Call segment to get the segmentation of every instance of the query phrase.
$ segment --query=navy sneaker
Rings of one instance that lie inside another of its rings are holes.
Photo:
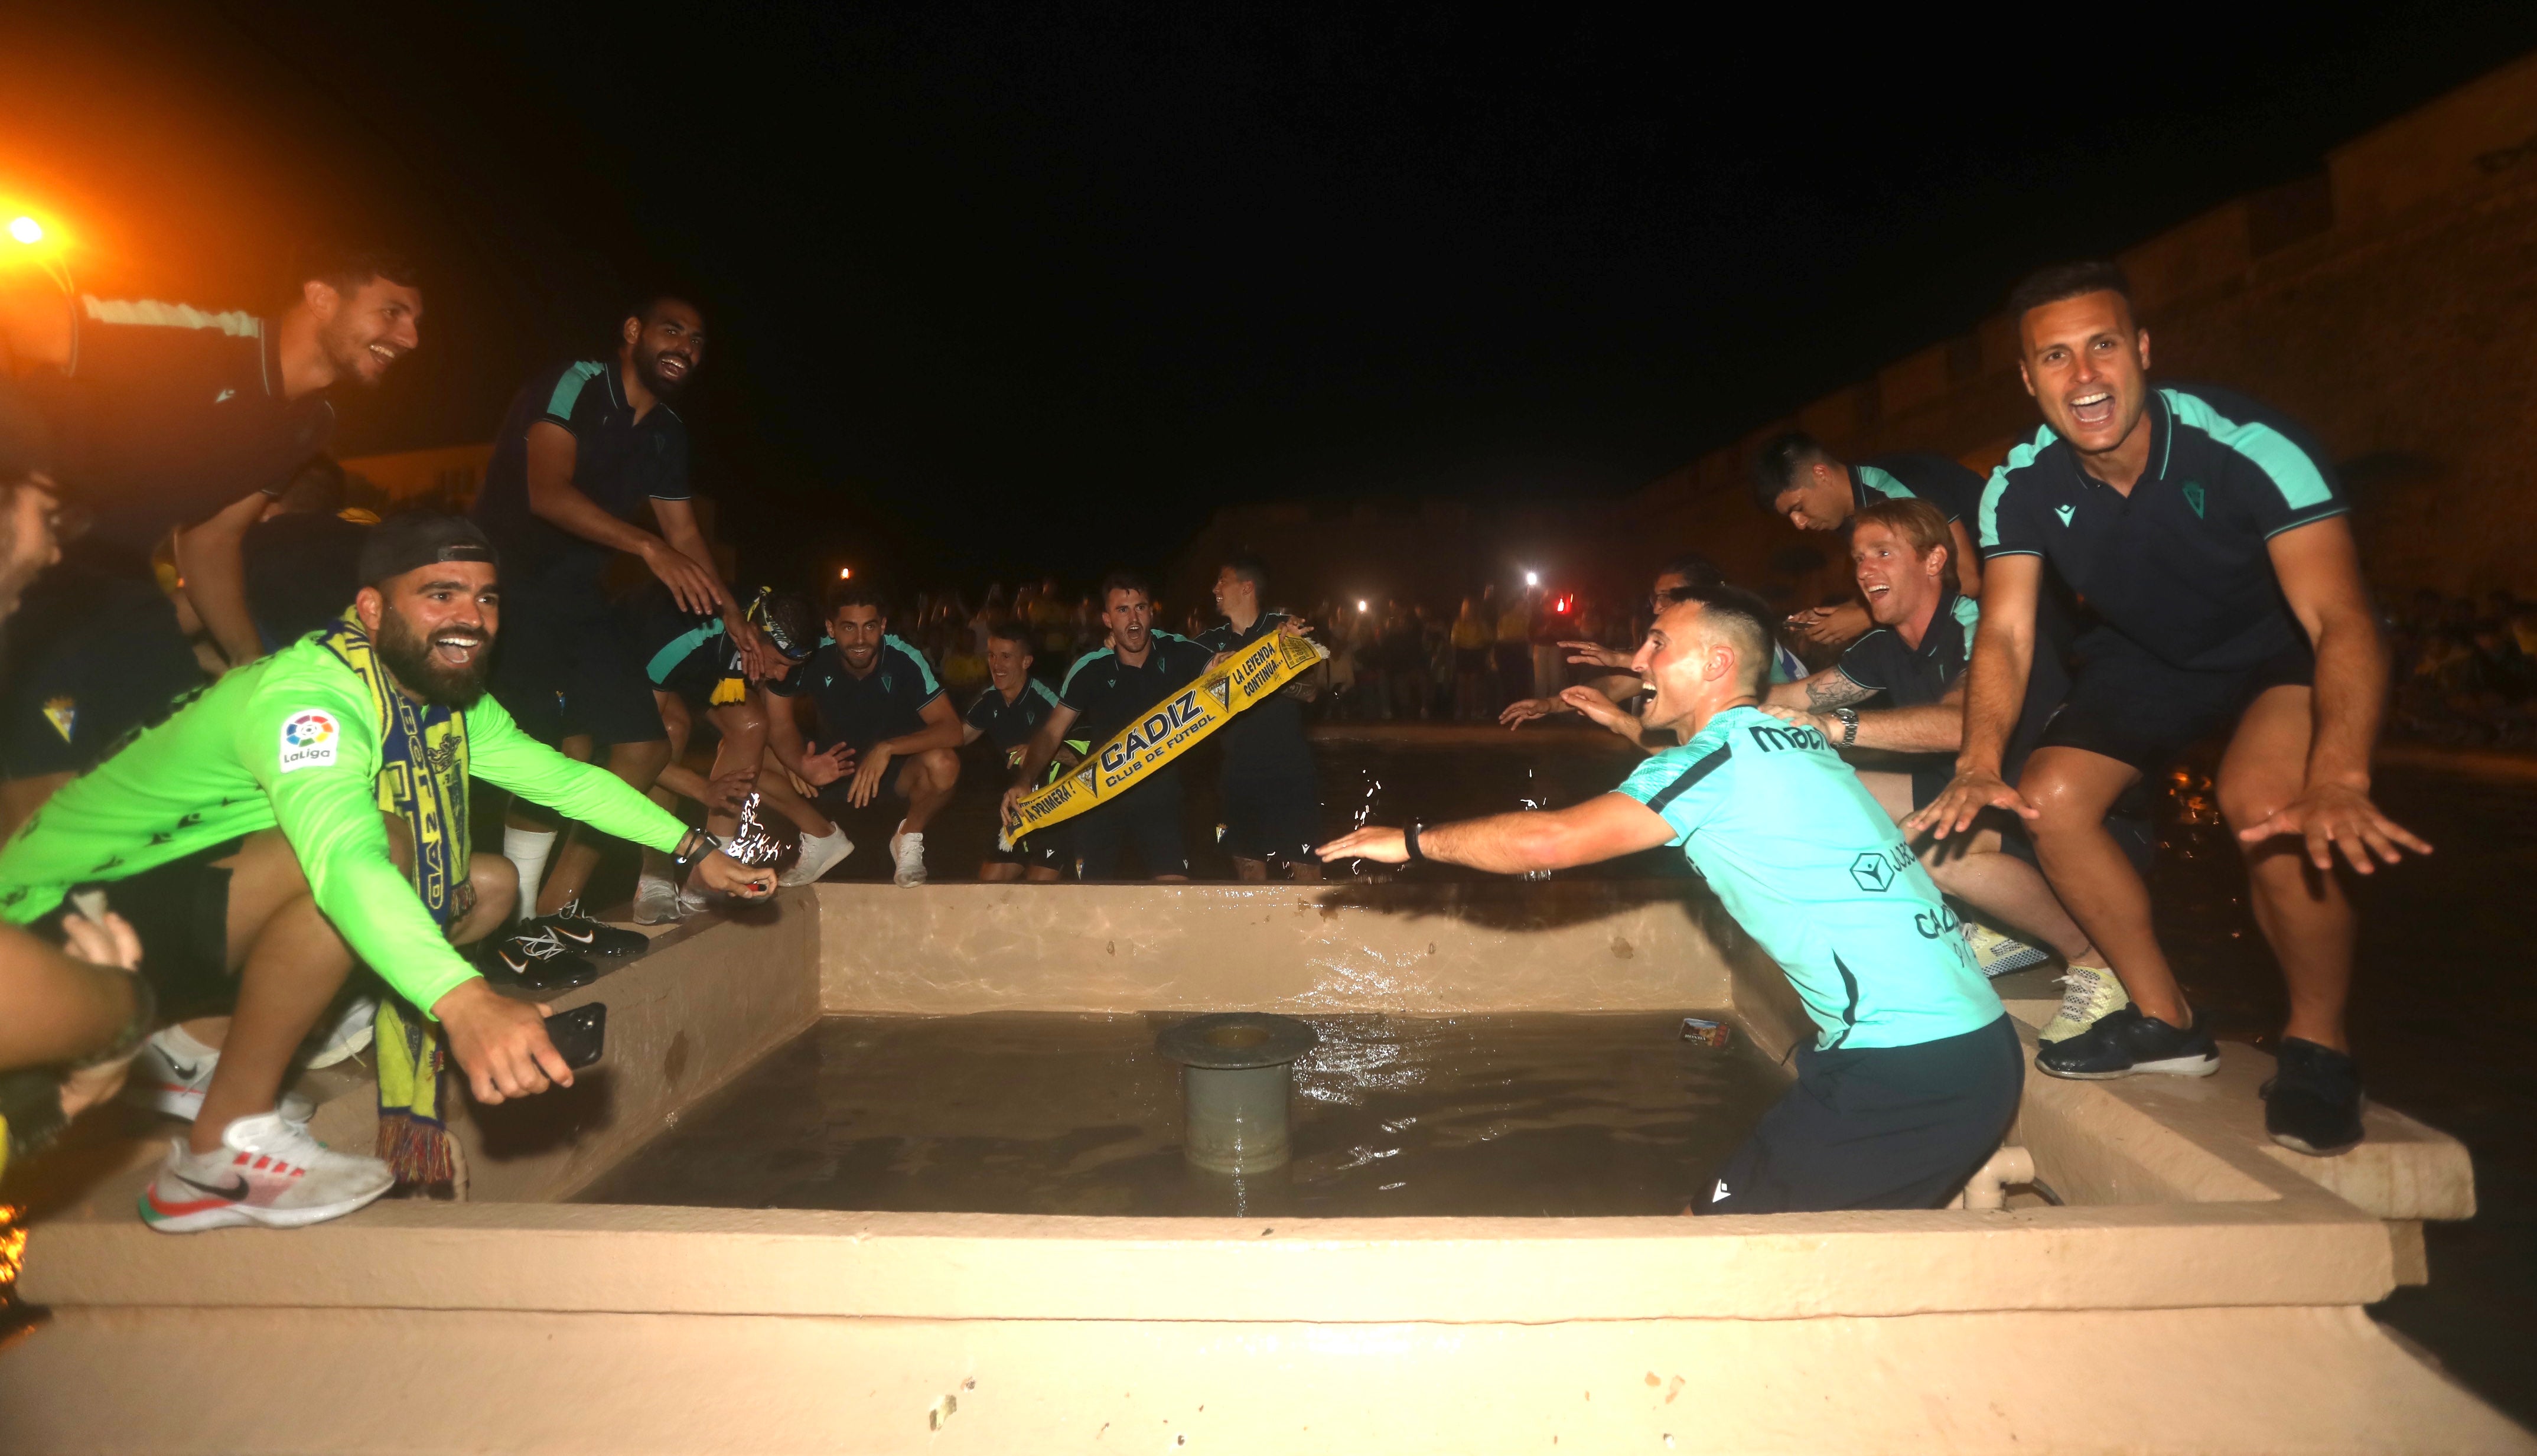
[[[2199,1024],[2186,1030],[2143,1015],[2136,1006],[2127,1005],[2109,1012],[2078,1035],[2041,1047],[2035,1065],[2048,1075],[2071,1080],[2111,1080],[2143,1073],[2199,1077],[2213,1075],[2220,1064],[2212,1037]]]
[[[2259,1091],[2266,1103],[2266,1131],[2276,1143],[2309,1156],[2332,1156],[2363,1141],[2361,1113],[2362,1092],[2356,1063],[2349,1055],[2301,1038],[2285,1037],[2279,1048],[2276,1074]]]
[[[577,898],[567,902],[553,915],[538,917],[521,924],[522,933],[534,937],[542,931],[551,931],[567,951],[586,956],[620,956],[638,954],[648,949],[651,940],[641,933],[611,926],[582,914]]]
[[[551,929],[541,928],[533,932],[516,934],[487,942],[477,957],[478,967],[492,984],[542,994],[584,985],[598,978],[598,969],[580,955],[572,954]]]

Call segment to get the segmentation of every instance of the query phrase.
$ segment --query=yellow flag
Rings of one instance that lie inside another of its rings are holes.
[[[1188,751],[1244,709],[1273,694],[1329,656],[1326,649],[1304,636],[1274,629],[1240,650],[1150,709],[1143,719],[1103,743],[1071,772],[1017,801],[1017,823],[1005,826],[999,843],[1008,852],[1018,838],[1076,816],[1133,790],[1143,778]]]

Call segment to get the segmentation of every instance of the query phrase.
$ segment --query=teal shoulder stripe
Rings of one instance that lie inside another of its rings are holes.
[[[602,373],[607,365],[598,362],[577,362],[563,370],[551,396],[546,413],[557,419],[569,420],[580,393],[589,381]]]
[[[1952,613],[1962,629],[1967,660],[1970,660],[1975,636],[1978,629],[1981,610],[1978,602],[1959,596],[1952,604]]]
[[[691,629],[669,641],[654,654],[647,666],[647,675],[656,686],[664,682],[677,665],[703,643],[725,631],[723,622],[718,618]]]
[[[1053,707],[1062,705],[1059,701],[1057,695],[1042,681],[1035,678],[1027,679],[1030,688],[1047,703]]]
[[[895,648],[906,656],[918,667],[926,694],[930,696],[941,692],[941,686],[924,655],[909,643],[893,634],[884,633],[884,645]]]
[[[1999,545],[1996,516],[1998,505],[2004,494],[2010,473],[2030,465],[2041,452],[2057,438],[2049,426],[2040,428],[2033,439],[2013,448],[2005,461],[1993,471],[1985,487],[1979,509],[1979,530],[1977,545],[1986,551]]]
[[[1887,472],[1872,466],[1854,467],[1861,481],[1871,490],[1889,499],[1917,498],[1914,493],[1897,478]]]
[[[1061,683],[1060,690],[1061,695],[1071,690],[1072,685],[1077,675],[1097,659],[1112,656],[1112,649],[1102,648],[1082,655],[1069,669]]]
[[[2330,503],[2335,494],[2310,456],[2281,432],[2259,422],[2238,423],[2225,418],[2199,397],[2179,389],[2169,388],[2159,391],[2179,422],[2201,430],[2219,443],[2247,459],[2263,472],[2293,511]]]

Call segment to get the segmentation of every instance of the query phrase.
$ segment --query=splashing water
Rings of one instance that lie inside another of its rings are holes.
[[[752,790],[744,801],[733,836],[723,848],[724,853],[743,864],[757,867],[772,865],[782,856],[783,848],[773,833],[764,827],[758,817],[761,795]]]
[[[1535,812],[1545,809],[1548,803],[1547,794],[1537,782],[1535,771],[1531,766],[1527,766],[1526,771],[1528,791],[1518,797],[1521,810],[1525,812]],[[1521,878],[1527,882],[1544,882],[1551,878],[1552,872],[1546,869],[1525,872]]]

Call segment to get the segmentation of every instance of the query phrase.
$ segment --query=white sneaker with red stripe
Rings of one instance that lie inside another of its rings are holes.
[[[233,1120],[224,1132],[222,1148],[195,1155],[178,1139],[138,1204],[142,1218],[155,1230],[177,1233],[245,1225],[296,1227],[349,1215],[388,1192],[394,1180],[383,1160],[331,1151],[312,1136],[306,1125],[270,1113]]]

